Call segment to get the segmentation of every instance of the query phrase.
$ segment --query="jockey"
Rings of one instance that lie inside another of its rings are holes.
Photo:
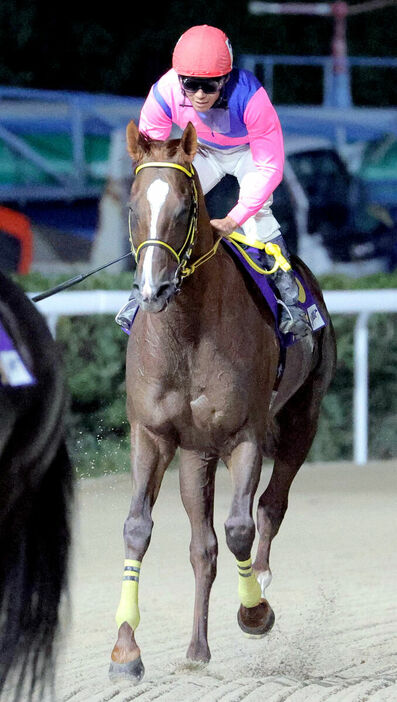
[[[232,47],[228,38],[220,29],[206,25],[192,27],[181,36],[174,49],[171,69],[153,85],[141,111],[139,130],[151,138],[164,141],[169,138],[173,123],[184,129],[190,120],[195,127],[199,143],[205,146],[205,155],[197,153],[193,162],[205,195],[227,174],[235,175],[240,185],[239,200],[225,218],[211,220],[211,224],[218,232],[227,235],[240,228],[252,245],[257,240],[278,245],[285,259],[284,265],[271,274],[282,301],[280,329],[283,333],[293,332],[297,337],[304,337],[310,330],[305,314],[297,305],[299,290],[288,260],[287,248],[280,232],[278,223],[271,210],[273,192],[282,179],[284,156],[282,132],[278,117],[264,89],[254,75],[248,71],[233,67]],[[123,326],[130,321],[136,305],[132,300],[117,314],[116,321]],[[264,252],[261,254],[263,265],[273,268],[274,257]]]

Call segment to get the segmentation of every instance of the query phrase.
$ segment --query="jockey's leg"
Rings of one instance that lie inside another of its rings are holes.
[[[290,265],[287,246],[281,234],[278,223],[272,212],[271,206],[273,201],[272,195],[254,216],[248,219],[242,226],[243,232],[252,243],[257,240],[263,243],[270,242],[278,247],[274,252],[280,255],[285,263],[270,275],[279,293],[281,300],[281,310],[280,331],[284,333],[291,332],[300,339],[312,331],[305,314],[298,305],[299,289]],[[235,170],[240,186],[240,193],[244,194],[244,190],[251,189],[253,177],[258,173],[249,150],[240,159]],[[269,269],[273,268],[275,261],[274,253],[263,252],[261,256],[263,264]]]
[[[128,301],[124,304],[118,312],[115,317],[115,322],[120,326],[128,333],[130,328],[132,324],[136,313],[139,307],[134,295],[134,291],[131,291]]]
[[[205,195],[216,186],[225,175],[225,171],[223,169],[219,160],[215,149],[207,148],[205,154],[205,155],[198,152],[194,158],[193,165],[198,175],[203,193]]]
[[[275,272],[270,275],[280,295],[282,307],[281,308],[281,317],[279,327],[281,332],[286,333],[292,332],[298,338],[302,338],[311,332],[311,327],[303,310],[297,305],[299,296],[299,290],[289,259],[289,254],[283,237],[279,234],[278,236],[270,240],[268,249],[261,253],[261,258],[266,268],[271,269],[279,258],[280,265]]]

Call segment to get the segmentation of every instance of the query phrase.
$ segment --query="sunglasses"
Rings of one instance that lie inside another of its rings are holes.
[[[213,94],[221,90],[225,82],[225,76],[217,79],[211,78],[196,78],[190,77],[180,76],[180,80],[184,90],[188,93],[197,93],[200,89],[206,94]]]

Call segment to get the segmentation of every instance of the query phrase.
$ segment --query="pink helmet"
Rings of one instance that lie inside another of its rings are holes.
[[[219,77],[227,74],[232,70],[233,60],[232,48],[229,40],[225,33],[219,29],[206,25],[193,26],[181,36],[176,45],[173,54],[172,66],[179,75],[198,77]]]

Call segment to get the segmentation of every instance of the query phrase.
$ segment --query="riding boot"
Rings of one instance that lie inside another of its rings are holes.
[[[261,260],[268,269],[272,269],[277,261],[279,266],[270,276],[276,287],[280,296],[281,310],[281,317],[279,325],[280,331],[286,334],[290,332],[294,334],[296,338],[302,338],[311,332],[311,327],[305,313],[298,305],[299,289],[289,261],[289,256],[287,248],[282,236],[280,235],[266,244],[267,251],[261,251]]]
[[[133,291],[130,296],[127,302],[121,308],[117,314],[115,318],[115,322],[123,328],[129,331],[133,321],[138,305],[135,299]]]

